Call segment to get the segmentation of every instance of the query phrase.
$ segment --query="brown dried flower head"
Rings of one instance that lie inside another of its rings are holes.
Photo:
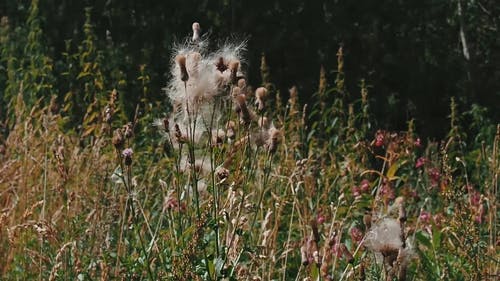
[[[186,56],[182,55],[177,55],[175,59],[180,69],[181,75],[181,79],[183,82],[187,82],[189,79],[189,75],[187,71],[186,64]]]

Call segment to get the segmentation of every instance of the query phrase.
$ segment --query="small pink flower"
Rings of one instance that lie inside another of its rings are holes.
[[[382,131],[378,131],[376,134],[375,143],[374,145],[377,147],[380,147],[384,145],[384,141],[385,139],[384,135]]]
[[[133,150],[130,148],[126,148],[128,149],[123,150],[122,155],[124,157],[124,161],[125,165],[130,166],[132,162]]]
[[[417,159],[415,166],[416,169],[417,167],[417,169],[423,166],[424,166],[424,165],[427,161],[428,160],[424,157],[421,157]]]
[[[334,245],[333,245],[331,249],[334,255],[339,259],[343,257],[343,249],[342,244],[337,241],[337,239],[334,240],[336,240]]]
[[[431,184],[434,186],[438,185],[438,184],[440,180],[441,175],[438,169],[436,168],[432,168],[428,170],[428,174],[431,179]]]
[[[475,222],[480,224],[483,223],[484,216],[485,210],[484,212],[484,207],[482,204],[477,207],[475,211]]]
[[[359,198],[361,195],[360,188],[357,186],[352,186],[351,189],[352,193],[355,198]]]
[[[122,155],[124,157],[132,157],[133,153],[133,150],[130,148],[126,148],[128,149],[123,150]]]
[[[427,224],[429,223],[431,218],[431,214],[430,213],[425,211],[421,211],[419,218],[420,220],[423,224]]]
[[[325,216],[324,216],[320,214],[317,216],[317,223],[319,224],[323,224],[326,220]]]
[[[359,228],[355,227],[352,227],[350,230],[350,236],[353,242],[356,242],[354,243],[358,244],[362,241],[363,237],[363,233],[362,232]]]
[[[361,192],[365,193],[370,191],[370,183],[367,179],[363,179],[360,185],[360,188]]]
[[[481,194],[477,190],[473,190],[469,192],[469,200],[470,204],[474,207],[478,207],[481,203]]]
[[[179,202],[176,198],[172,197],[170,198],[169,198],[164,206],[165,206],[167,210],[171,210],[175,211],[182,212],[186,209],[186,206],[184,202],[183,201],[180,205]]]
[[[395,192],[390,183],[384,183],[380,188],[380,195],[383,199],[384,197],[384,202],[388,203],[391,200],[395,198]]]
[[[417,138],[414,143],[415,146],[417,147],[421,147],[422,143],[421,145],[421,139],[419,138]]]

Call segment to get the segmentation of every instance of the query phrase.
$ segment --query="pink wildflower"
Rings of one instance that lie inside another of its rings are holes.
[[[415,166],[416,169],[417,167],[417,169],[423,166],[424,166],[424,165],[427,161],[428,160],[424,157],[421,157],[417,159]]]
[[[325,216],[321,215],[323,214],[318,214],[317,219],[317,223],[319,224],[323,224],[326,220]]]
[[[357,244],[359,244],[362,240],[364,235],[360,229],[356,227],[352,227],[350,230],[350,236],[353,242]]]
[[[360,188],[357,186],[352,186],[351,189],[352,193],[355,198],[357,198],[361,197],[361,195]]]
[[[473,190],[469,192],[469,200],[470,204],[474,207],[478,207],[481,203],[481,194],[477,190]]]
[[[438,169],[436,168],[432,168],[428,170],[428,173],[431,179],[431,184],[434,186],[438,185],[438,184],[440,180],[441,175]]]
[[[422,143],[421,145],[421,139],[419,138],[417,138],[414,143],[415,146],[417,147],[421,147]]]
[[[377,131],[375,140],[375,144],[373,144],[377,147],[380,147],[384,145],[385,137],[383,132],[381,131]]]
[[[421,211],[419,218],[420,220],[423,224],[427,224],[429,223],[431,218],[431,214],[430,213],[425,211]]]
[[[367,179],[363,179],[360,185],[360,188],[361,192],[365,193],[370,191],[370,183]]]

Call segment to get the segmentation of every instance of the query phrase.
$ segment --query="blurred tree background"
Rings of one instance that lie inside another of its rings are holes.
[[[405,129],[407,120],[415,119],[420,135],[440,139],[447,131],[450,97],[454,95],[466,111],[473,104],[478,104],[490,119],[498,120],[500,110],[500,7],[496,0],[434,0],[406,1],[292,0],[216,1],[170,0],[166,1],[94,0],[79,1],[63,0],[1,0],[0,5],[0,90],[3,96],[0,103],[0,120],[7,120],[18,91],[22,90],[25,102],[31,104],[40,99],[48,101],[52,95],[66,115],[68,125],[77,124],[90,105],[99,107],[95,100],[108,95],[114,89],[118,90],[124,115],[133,116],[136,104],[146,101],[161,104],[166,100],[162,87],[167,83],[173,44],[191,33],[191,22],[199,21],[204,33],[215,39],[229,37],[249,40],[246,67],[251,85],[259,86],[261,55],[265,54],[273,82],[285,98],[290,87],[297,84],[303,104],[309,102],[318,85],[320,67],[324,66],[329,81],[335,81],[338,46],[343,46],[345,57],[346,86],[352,98],[359,98],[361,79],[365,79],[370,88],[372,108],[381,128],[400,130]]]

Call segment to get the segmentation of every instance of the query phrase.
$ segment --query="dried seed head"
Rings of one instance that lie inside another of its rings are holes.
[[[231,77],[230,81],[231,81],[233,85],[236,85],[238,81],[237,74],[239,67],[240,63],[238,60],[234,60],[230,62],[229,67],[229,68],[231,72]]]
[[[123,126],[123,136],[128,139],[132,137],[133,135],[133,124],[131,122],[127,123],[127,124]]]
[[[275,128],[271,128],[269,134],[270,135],[268,147],[270,153],[275,153],[282,139],[282,136],[281,131]]]
[[[257,147],[261,147],[268,144],[269,136],[268,131],[264,130],[262,130],[257,132],[253,135],[253,136],[252,140]]]
[[[175,134],[175,138],[178,143],[184,143],[186,142],[186,138],[182,133],[178,124],[175,124],[174,126]]]
[[[186,64],[186,56],[182,55],[177,55],[175,59],[180,69],[181,76],[181,80],[184,82],[188,81],[189,79],[189,75],[187,71]]]
[[[228,169],[223,167],[219,167],[216,171],[216,175],[220,182],[221,182],[228,178],[229,174],[229,170]]]
[[[214,130],[212,133],[212,141],[211,145],[214,146],[219,146],[223,144],[225,136],[226,136],[225,132],[221,129],[217,130]]]
[[[123,148],[124,142],[124,137],[122,131],[122,129],[116,129],[115,131],[114,129],[113,135],[112,142],[115,147],[117,150],[121,150]]]
[[[265,99],[267,96],[268,90],[264,87],[260,87],[255,90],[255,95],[257,99]]]
[[[256,89],[255,93],[256,101],[256,105],[259,111],[261,111],[263,110],[265,106],[265,102],[267,95],[268,92],[266,88],[264,87],[260,87]]]
[[[372,251],[381,253],[388,262],[392,265],[398,254],[399,250],[403,245],[403,241],[401,239],[401,229],[400,225],[398,221],[394,219],[385,218],[372,227],[372,229],[367,233],[365,243],[366,247],[372,250]]]
[[[233,87],[232,93],[232,97],[235,98],[241,94],[241,88],[239,87]]]
[[[233,121],[228,121],[226,124],[226,134],[227,138],[232,139],[234,139],[235,135],[235,122]]]
[[[253,115],[248,108],[246,102],[246,96],[241,94],[235,97],[236,104],[239,109],[240,118],[243,123],[243,124],[247,125],[250,124],[253,118]]]

